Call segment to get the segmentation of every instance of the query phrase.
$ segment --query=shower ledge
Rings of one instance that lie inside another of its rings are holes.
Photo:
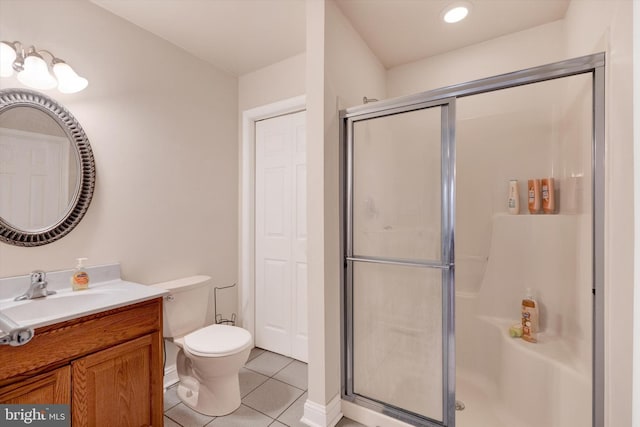
[[[499,335],[506,344],[516,347],[520,351],[525,352],[530,355],[580,376],[590,375],[590,367],[582,366],[579,360],[563,341],[561,336],[549,334],[543,332],[538,334],[538,343],[531,343],[519,338],[512,338],[509,334],[509,328],[518,321],[482,315],[477,317],[498,330]]]

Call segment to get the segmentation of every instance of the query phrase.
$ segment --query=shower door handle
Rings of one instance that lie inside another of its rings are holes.
[[[404,266],[423,268],[431,268],[445,270],[449,270],[454,267],[454,263],[446,263],[425,261],[404,259],[395,259],[371,257],[353,256],[349,257],[345,257],[346,261],[357,262],[367,262],[381,264]]]

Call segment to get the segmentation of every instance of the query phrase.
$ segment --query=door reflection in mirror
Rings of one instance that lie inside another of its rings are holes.
[[[62,219],[71,207],[71,203],[78,189],[78,167],[77,154],[62,128],[46,113],[33,108],[23,107],[16,107],[7,110],[0,115],[0,217],[10,224],[24,230],[33,231],[49,227]]]

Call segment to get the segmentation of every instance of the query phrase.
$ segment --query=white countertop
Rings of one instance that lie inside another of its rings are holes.
[[[70,284],[71,270],[67,270],[47,273],[48,290],[53,290],[57,293],[41,298],[15,302],[14,298],[24,293],[29,288],[30,280],[29,275],[0,279],[0,313],[6,316],[21,328],[36,328],[93,314],[168,295],[168,291],[160,288],[127,281],[121,279],[119,264],[111,264],[106,266],[86,267],[91,280],[89,289],[80,291],[72,291]]]

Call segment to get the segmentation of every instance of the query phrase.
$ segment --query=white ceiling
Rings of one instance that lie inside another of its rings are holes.
[[[91,0],[92,2],[180,47],[198,57],[233,75],[242,75],[303,52],[305,48],[305,0]],[[384,66],[388,68],[560,19],[564,16],[570,0],[469,0],[473,6],[471,13],[467,19],[457,24],[445,24],[440,17],[442,10],[456,0],[336,0],[339,7]]]
[[[460,3],[453,0],[336,0],[342,11],[385,67],[389,68],[441,53],[540,25],[563,18],[570,0],[468,0],[472,5],[471,12],[465,20],[455,24],[447,24],[441,18],[442,11],[451,3]]]

